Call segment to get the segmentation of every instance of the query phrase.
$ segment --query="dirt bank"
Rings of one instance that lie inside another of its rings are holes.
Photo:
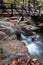
[[[0,48],[2,48],[4,52],[6,52],[16,54],[26,54],[27,56],[28,52],[27,49],[24,45],[24,44],[19,41],[17,39],[15,40],[0,40]]]

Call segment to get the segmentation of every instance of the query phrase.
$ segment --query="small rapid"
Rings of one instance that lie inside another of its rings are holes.
[[[43,55],[43,44],[40,40],[39,35],[37,35],[34,31],[33,34],[35,35],[30,35],[32,36],[28,35],[26,37],[25,33],[27,33],[21,30],[22,29],[19,30],[15,29],[15,28],[8,25],[0,24],[0,31],[4,31],[6,34],[6,29],[8,33],[14,35],[16,35],[16,32],[19,31],[18,33],[20,33],[21,37],[20,35],[21,39],[20,41],[24,43],[25,44],[27,48],[29,53],[32,55],[39,55],[37,56]],[[9,30],[9,31],[8,32],[8,30]],[[29,33],[28,32],[28,34],[29,34]],[[19,36],[18,35],[18,37],[19,37]]]
[[[24,42],[28,50],[31,55],[36,55],[40,56],[43,55],[43,45],[39,38],[39,36],[35,35],[37,36],[33,35],[35,36],[24,36],[22,33],[21,36],[22,42]]]

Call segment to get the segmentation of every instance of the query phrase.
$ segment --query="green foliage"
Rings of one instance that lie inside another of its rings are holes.
[[[14,0],[3,0],[4,3],[14,3]]]
[[[40,6],[43,7],[43,0],[8,0],[3,0],[4,3],[11,3],[16,4],[17,7],[20,7],[21,5],[28,6],[28,2],[30,1],[31,5],[33,6],[34,5],[34,1],[35,1],[36,5],[36,6]],[[5,5],[8,6],[10,5]]]
[[[43,7],[43,0],[41,0],[39,4],[39,6]]]

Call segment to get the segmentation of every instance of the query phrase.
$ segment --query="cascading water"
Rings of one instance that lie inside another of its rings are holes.
[[[24,42],[26,46],[27,47],[30,54],[33,55],[40,55],[38,56],[43,55],[43,45],[40,40],[38,35],[35,34],[30,36],[23,35],[26,33],[24,31],[20,30],[17,31],[20,31],[21,37],[21,42]],[[18,29],[16,29],[13,27],[7,25],[1,24],[0,26],[0,30],[3,31],[4,29],[8,29],[10,32],[8,33],[12,33],[13,36],[14,34],[17,35],[15,34],[17,30]]]
[[[16,29],[13,27],[8,25],[2,24],[0,24],[0,31],[3,31],[6,33],[7,30],[9,30],[8,33],[13,34],[14,34],[17,29]],[[5,30],[6,30],[6,31],[5,31]]]
[[[31,55],[40,55],[38,56],[43,55],[43,45],[40,41],[38,37],[38,36],[33,35],[35,36],[24,36],[22,33],[21,36],[22,42],[24,42],[26,46],[27,47],[29,52],[30,52]]]

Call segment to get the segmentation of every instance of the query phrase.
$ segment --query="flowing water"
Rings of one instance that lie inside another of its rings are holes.
[[[34,34],[35,35],[28,36],[24,35],[25,32],[21,30],[18,31],[21,31],[20,35],[21,33],[21,42],[24,42],[26,46],[28,49],[28,50],[31,55],[40,55],[38,56],[43,55],[43,40],[42,42],[43,38],[41,36],[40,38],[38,37],[42,35],[38,33],[37,34],[33,32]],[[13,27],[6,25],[1,24],[0,26],[0,30],[3,31],[5,29],[10,31],[8,32],[13,34],[12,35],[16,33],[14,32],[18,30],[16,29]],[[40,35],[37,35],[38,34]]]
[[[23,42],[25,43],[27,48],[28,48],[28,52],[29,51],[31,55],[40,55],[38,56],[43,55],[43,45],[39,38],[36,36],[29,36],[27,37],[22,34],[21,33],[22,41]],[[32,39],[32,38],[34,38],[33,42]]]
[[[13,27],[8,25],[2,24],[0,24],[0,31],[2,31],[6,33],[8,35],[13,35],[17,29],[16,29]]]

